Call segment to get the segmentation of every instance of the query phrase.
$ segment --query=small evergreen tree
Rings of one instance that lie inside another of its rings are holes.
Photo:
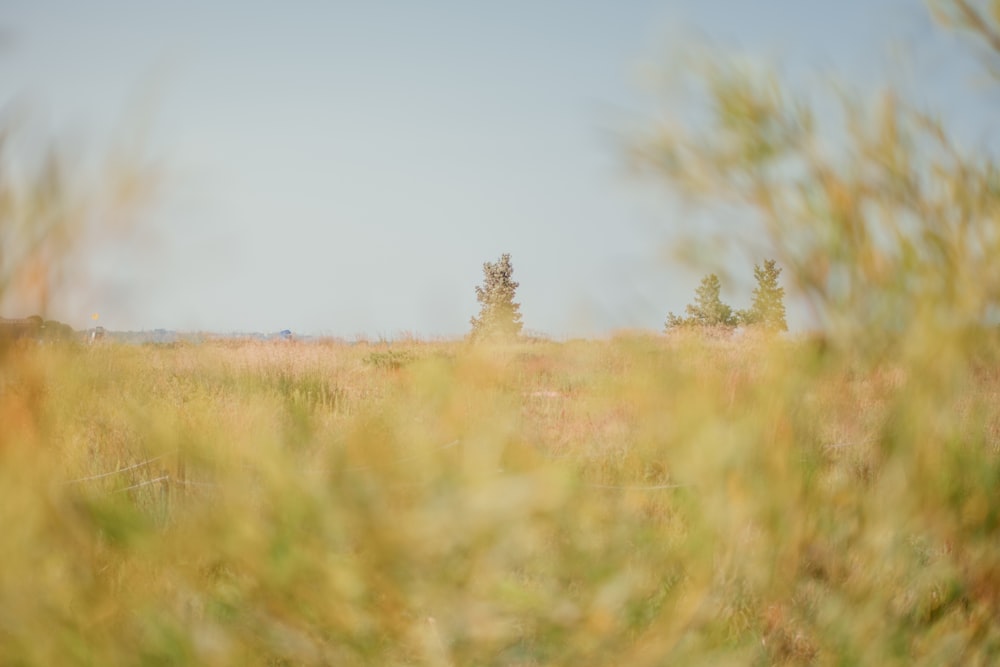
[[[669,312],[667,318],[665,326],[667,330],[680,327],[686,326],[690,323],[683,318],[674,314],[673,312]]]
[[[492,338],[512,338],[519,335],[523,327],[520,310],[520,304],[514,301],[515,293],[520,284],[512,280],[513,269],[509,254],[503,254],[497,263],[483,263],[484,285],[476,287],[476,298],[481,305],[480,316],[471,318],[472,331],[471,335],[473,339]]]
[[[696,303],[686,306],[685,312],[688,316],[683,318],[669,312],[665,326],[668,330],[673,328],[687,326],[710,327],[724,327],[731,328],[737,324],[737,319],[731,307],[720,300],[721,282],[715,274],[710,274],[703,278],[700,285],[696,291]]]
[[[784,288],[778,284],[778,277],[781,271],[774,260],[765,260],[763,267],[755,265],[754,274],[757,284],[753,292],[753,299],[750,309],[739,312],[739,319],[740,323],[750,326],[754,325],[777,331],[787,331],[784,301]]]

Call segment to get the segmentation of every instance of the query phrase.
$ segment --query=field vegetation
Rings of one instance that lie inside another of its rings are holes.
[[[731,227],[688,239],[769,260],[755,272],[760,288],[749,311],[718,310],[721,278],[709,273],[686,320],[672,315],[667,332],[561,342],[524,339],[509,255],[486,265],[469,341],[368,343],[221,340],[153,346],[0,336],[0,664],[7,665],[987,665],[1000,663],[1000,346],[996,324],[1000,289],[1000,172],[987,149],[964,150],[935,117],[889,91],[870,105],[844,94],[839,127],[823,127],[809,95],[784,88],[768,73],[699,54],[689,98],[697,111],[654,123],[634,141],[637,166],[691,202],[752,227],[753,245]],[[0,297],[34,298],[41,315],[67,282],[72,250],[144,184],[142,168],[105,195],[80,198],[55,158],[13,173],[0,144]],[[988,63],[1000,53],[1000,3],[938,0],[934,10],[981,44]],[[810,312],[814,334],[784,333],[784,289]],[[733,317],[766,325],[732,330]]]
[[[5,532],[0,560],[0,662],[7,664],[632,664],[989,664],[1000,652],[1000,508],[1000,376],[996,344],[984,334],[931,358],[862,361],[817,342],[749,334],[737,339],[679,332],[665,337],[623,335],[606,341],[480,345],[409,342],[400,349],[377,345],[223,342],[161,346],[13,346],[4,355],[0,401],[0,511]]]

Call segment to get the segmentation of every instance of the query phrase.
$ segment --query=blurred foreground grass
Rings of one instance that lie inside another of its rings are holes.
[[[843,100],[841,127],[824,128],[806,96],[739,64],[693,63],[695,113],[654,123],[637,144],[637,164],[711,212],[730,205],[753,221],[753,244],[731,231],[747,219],[737,215],[716,235],[691,225],[676,250],[689,261],[704,244],[718,261],[718,246],[778,258],[825,340],[700,335],[624,336],[608,341],[490,345],[410,342],[391,346],[224,342],[156,347],[13,342],[0,348],[0,665],[500,665],[995,664],[1000,662],[1000,345],[996,326],[1000,289],[1000,173],[990,152],[961,150],[935,116],[911,107],[889,89],[872,105]],[[43,315],[66,281],[65,262],[98,223],[144,188],[144,171],[125,159],[125,180],[100,197],[64,180],[75,173],[55,154],[21,185],[0,168],[0,295],[36,304]],[[932,5],[1000,56],[1000,4],[941,0]]]
[[[679,664],[990,664],[1000,657],[1000,365],[992,335],[969,335],[926,354],[867,360],[807,341],[662,337],[472,347],[457,343],[409,343],[390,352],[368,345],[227,342],[166,347],[18,345],[5,351],[0,368],[0,664],[408,665]]]

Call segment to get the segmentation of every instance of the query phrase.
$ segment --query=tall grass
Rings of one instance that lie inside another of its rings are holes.
[[[0,662],[7,664],[623,664],[990,663],[1000,652],[1000,547],[996,493],[1000,485],[1000,415],[995,343],[984,338],[961,359],[865,364],[802,340],[625,337],[609,341],[468,347],[459,343],[409,344],[402,367],[372,364],[372,347],[282,343],[157,346],[19,347],[3,357],[0,399],[0,519],[6,530],[0,551]]]
[[[993,160],[959,151],[934,117],[908,109],[891,93],[872,109],[848,100],[839,133],[823,134],[807,102],[752,72],[708,62],[701,90],[706,112],[692,128],[667,123],[641,142],[639,157],[671,186],[714,208],[722,201],[750,211],[769,256],[778,256],[796,294],[812,308],[823,337],[623,336],[610,340],[475,345],[410,341],[391,346],[232,341],[152,346],[0,341],[0,665],[449,665],[996,664],[1000,659],[1000,348],[993,320],[1000,291],[1000,190]],[[33,295],[42,311],[65,281],[62,264],[93,217],[54,160],[21,192],[0,168],[0,297]],[[951,0],[952,21],[993,43],[992,25],[961,0]],[[828,136],[845,137],[832,152]]]

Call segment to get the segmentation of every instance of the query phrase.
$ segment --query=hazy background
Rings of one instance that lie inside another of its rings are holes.
[[[8,0],[0,17],[5,36],[0,62],[2,99],[29,106],[38,129],[92,147],[130,136],[162,178],[156,199],[131,238],[87,252],[87,275],[75,276],[49,315],[83,329],[94,311],[108,329],[197,329],[221,332],[292,330],[299,333],[345,336],[462,335],[477,308],[473,287],[482,280],[481,263],[511,252],[526,329],[557,336],[598,335],[624,327],[661,328],[668,309],[681,313],[703,273],[664,259],[672,235],[692,224],[653,184],[630,175],[625,151],[628,132],[652,116],[658,101],[648,92],[659,68],[668,70],[680,45],[708,43],[776,63],[793,83],[818,86],[830,76],[868,90],[889,75],[916,99],[960,121],[958,136],[971,143],[997,142],[988,104],[976,102],[978,67],[958,39],[934,28],[923,2],[898,0],[819,2],[800,0],[465,2],[48,2]],[[722,296],[738,308],[748,305],[750,285],[728,285]],[[792,303],[788,322],[794,331],[808,324]]]

